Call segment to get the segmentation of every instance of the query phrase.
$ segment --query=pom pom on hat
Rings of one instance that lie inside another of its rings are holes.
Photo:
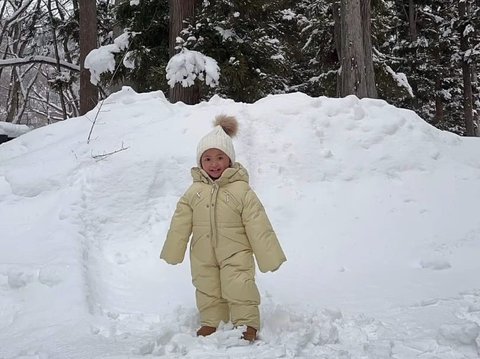
[[[218,115],[215,119],[214,124],[215,128],[217,126],[221,126],[225,133],[231,137],[231,138],[235,137],[238,131],[238,123],[235,117],[234,116]]]
[[[237,133],[238,129],[238,122],[234,116],[219,115],[215,118],[213,130],[201,139],[197,147],[197,163],[200,168],[201,166],[201,157],[204,152],[209,149],[214,148],[221,150],[230,158],[232,165],[235,161],[235,154],[232,139]]]

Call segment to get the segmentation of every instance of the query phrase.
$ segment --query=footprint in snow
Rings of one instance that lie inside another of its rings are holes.
[[[443,259],[430,259],[428,260],[421,260],[420,263],[421,268],[425,269],[438,270],[443,270],[451,268],[451,265],[447,260]]]

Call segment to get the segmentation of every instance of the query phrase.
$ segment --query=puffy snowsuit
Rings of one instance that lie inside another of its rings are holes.
[[[259,268],[262,272],[275,271],[286,259],[266,214],[263,206],[248,184],[248,173],[238,162],[233,167],[227,168],[219,179],[213,181],[204,170],[197,167],[192,169],[193,183],[178,202],[160,257],[170,264],[177,264],[183,261],[188,242],[193,231],[190,247],[190,256],[192,281],[196,289],[196,299],[202,325],[217,327],[221,320],[227,323],[230,319],[234,325],[250,325],[258,330],[260,326],[259,310],[260,298],[254,277],[255,273],[254,254]]]

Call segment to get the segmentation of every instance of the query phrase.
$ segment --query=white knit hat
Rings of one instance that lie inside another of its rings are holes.
[[[238,124],[236,118],[232,116],[220,115],[216,117],[213,130],[201,139],[197,147],[197,163],[200,168],[201,166],[201,157],[204,152],[209,149],[214,148],[221,150],[230,158],[232,164],[235,163],[235,152],[232,139],[236,134],[238,129]]]

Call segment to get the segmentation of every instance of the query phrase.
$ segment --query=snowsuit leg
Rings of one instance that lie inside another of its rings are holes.
[[[226,323],[230,321],[229,309],[227,301],[222,297],[221,292],[220,270],[212,246],[208,238],[203,238],[202,240],[198,240],[190,250],[192,281],[196,289],[196,302],[200,315],[201,325],[204,326],[218,327],[219,323],[222,321]]]
[[[222,297],[228,301],[230,308],[230,312],[232,323],[237,326],[242,325],[247,325],[259,330],[260,328],[260,316],[259,312],[260,296],[255,281],[255,266],[252,250],[243,250],[229,257],[222,262],[220,268],[221,292]]]

